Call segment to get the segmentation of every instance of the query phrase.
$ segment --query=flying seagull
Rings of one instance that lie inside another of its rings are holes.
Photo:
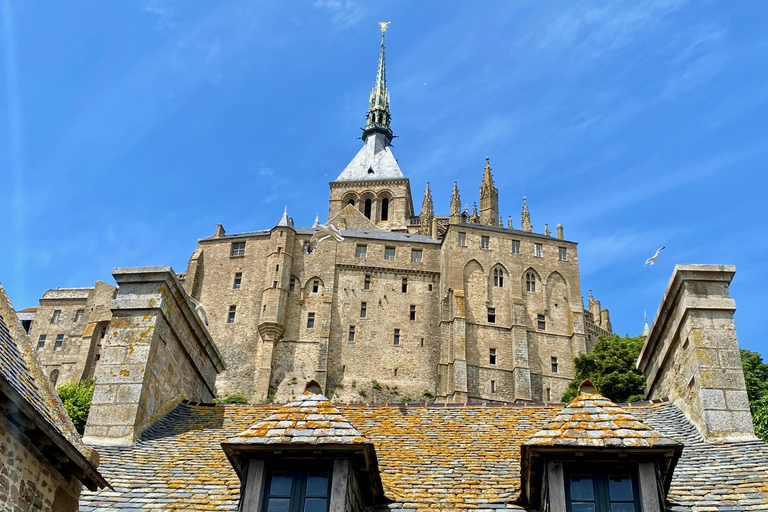
[[[423,86],[427,86],[430,84],[423,82],[422,84]]]
[[[652,257],[647,259],[644,265],[644,267],[649,264],[652,265],[654,264],[658,257],[660,252],[666,248],[664,247],[660,247]]]
[[[196,313],[206,326],[209,325],[204,307],[201,302],[194,298],[195,297],[188,296],[188,298],[193,305]]]
[[[343,241],[344,238],[337,227],[332,224],[319,224],[318,222],[317,227],[320,229],[312,235],[308,250],[308,254],[312,254],[320,242],[326,239],[333,237],[334,241],[339,242]]]

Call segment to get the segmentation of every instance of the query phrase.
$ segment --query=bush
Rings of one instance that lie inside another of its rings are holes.
[[[65,409],[72,421],[79,434],[83,435],[94,391],[94,381],[90,379],[76,383],[68,381],[61,384],[57,387],[57,392],[63,403]]]
[[[374,390],[381,391],[382,389],[382,387],[380,383],[377,382],[379,381],[373,380],[372,383],[372,387]]]
[[[750,403],[751,412],[756,436],[766,442],[768,442],[768,397],[764,397],[761,399]]]
[[[229,394],[223,397],[214,398],[213,402],[219,404],[248,404],[249,402],[247,398],[241,393],[238,392]]]

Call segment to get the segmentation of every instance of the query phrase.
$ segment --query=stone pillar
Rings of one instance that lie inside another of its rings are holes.
[[[117,295],[112,304],[112,319],[103,342],[103,353],[95,376],[96,384],[91,408],[85,430],[84,441],[90,444],[115,445],[132,444],[146,428],[163,417],[183,399],[210,402],[215,395],[215,380],[218,373],[224,369],[223,359],[206,328],[188,301],[187,296],[171,267],[113,269],[113,275],[119,286]]]
[[[729,285],[735,273],[735,267],[715,265],[677,265],[674,271],[636,366],[646,374],[646,396],[651,399],[667,397],[679,407],[705,438],[721,440],[755,439],[733,316],[736,302],[729,296]]]
[[[532,389],[529,362],[528,339],[526,326],[517,324],[512,327],[512,334],[514,350],[514,366],[513,371],[515,387],[514,394],[514,401],[532,401]]]

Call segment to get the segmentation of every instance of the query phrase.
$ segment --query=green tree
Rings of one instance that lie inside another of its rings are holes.
[[[563,402],[569,402],[577,396],[579,386],[585,379],[589,379],[597,388],[599,393],[615,402],[630,402],[644,399],[645,383],[645,375],[634,367],[645,340],[643,336],[631,337],[627,336],[623,337],[614,334],[606,337],[602,336],[591,352],[580,355],[574,359],[575,377],[568,386],[562,398]]]
[[[94,391],[94,381],[89,379],[76,383],[68,381],[63,383],[57,387],[57,392],[63,403],[65,409],[71,419],[79,434],[83,435]]]
[[[768,364],[764,363],[762,357],[759,353],[743,349],[740,350],[746,387],[756,435],[761,439],[768,442]]]
[[[249,404],[248,400],[241,392],[235,392],[219,398],[219,397],[213,399],[213,402],[219,404]]]

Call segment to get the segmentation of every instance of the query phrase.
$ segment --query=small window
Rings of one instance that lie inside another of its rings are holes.
[[[415,305],[411,305],[410,308],[410,320],[412,321],[416,320],[416,307]]]
[[[366,199],[364,205],[364,214],[366,218],[371,219],[372,205],[372,200],[370,199]],[[373,170],[369,168],[369,173],[373,175]]]
[[[545,330],[546,328],[546,320],[545,315],[539,314],[537,316],[537,326],[538,330]]]
[[[367,246],[365,245],[357,245],[356,248],[356,257],[359,258],[365,258],[367,253]]]
[[[388,219],[388,215],[389,199],[387,198],[383,198],[381,204],[381,221],[387,221]]]
[[[489,348],[489,364],[492,365],[496,365],[496,350],[495,348],[491,348],[490,350]]]
[[[421,347],[424,347],[424,338],[422,337],[420,341]]]
[[[306,241],[303,244],[303,250],[305,254],[308,254],[309,252],[310,242]]]
[[[235,319],[236,311],[236,306],[232,304],[229,308],[228,312],[227,323],[234,323]]]
[[[273,281],[273,285],[272,288],[275,289],[277,288],[278,282],[279,281]]]
[[[400,344],[400,329],[395,329],[394,332],[394,338],[393,343],[395,346],[399,346]]]
[[[279,272],[279,267],[280,269],[279,263],[277,266],[276,264],[275,272]]]
[[[315,318],[315,313],[313,312],[309,312],[307,316],[307,328],[310,329],[314,328]]]
[[[490,392],[492,393],[496,393],[496,384],[495,380],[491,380],[490,383]]]
[[[361,318],[365,318],[367,314],[367,303],[365,302],[361,302],[360,315]]]
[[[559,260],[562,261],[567,261],[567,248],[565,247],[559,247],[558,250]]]
[[[51,320],[51,323],[56,324],[58,324],[60,321],[61,314],[61,310],[54,310]]]
[[[80,309],[76,311],[74,321],[80,323],[78,322],[82,322],[84,314],[84,310],[82,309]]]
[[[481,249],[488,250],[490,246],[489,239],[489,237],[487,236],[482,236],[481,239]]]
[[[295,291],[295,287],[296,279],[293,277],[291,277],[289,283],[289,290],[290,292],[294,292]]]
[[[396,247],[385,247],[384,255],[384,259],[392,261],[395,260]]]
[[[585,474],[583,469],[579,467],[578,472],[567,474],[565,479],[566,489],[566,504],[569,510],[575,511],[588,510],[601,512],[606,511],[621,511],[633,512],[641,510],[637,481],[633,474]]]
[[[233,289],[240,289],[241,287],[242,277],[242,273],[240,272],[236,272],[234,278]]]
[[[273,471],[268,474],[266,481],[264,496],[263,510],[267,511],[304,512],[325,512],[329,509],[331,482],[331,471],[307,471],[302,468],[297,471]]]
[[[551,390],[550,388],[546,388],[546,401],[551,401]]]
[[[394,375],[396,378],[398,374],[398,370],[396,367],[394,370]]]
[[[318,293],[319,289],[319,280],[315,279],[314,281],[313,279],[312,292],[313,293]]]
[[[422,250],[418,249],[412,249],[411,258],[411,262],[421,263],[422,259]]]
[[[402,278],[402,283],[401,287],[402,293],[407,293],[407,289],[408,285],[407,278]]]
[[[233,242],[231,245],[231,257],[244,256],[245,252],[245,242]]]
[[[433,286],[430,282],[430,284],[428,284],[428,291],[432,291],[433,290]]]
[[[518,240],[512,240],[512,254],[520,254],[520,241]]]
[[[283,237],[283,232],[281,229],[279,232],[279,236],[282,237]]]
[[[553,356],[552,358],[551,356],[551,369],[552,373],[558,373],[558,358]]]
[[[495,268],[493,272],[493,278],[494,286],[498,287],[502,287],[504,286],[503,281],[504,277],[504,273],[502,269],[498,268]]]
[[[543,251],[542,244],[537,243],[535,244],[534,245],[534,256],[539,258],[543,256]]]
[[[488,323],[495,323],[496,318],[495,309],[496,308],[488,308],[487,311],[487,315]]]
[[[280,255],[282,251],[282,247],[277,247],[277,254]]]
[[[101,331],[99,337],[99,339],[103,339],[105,337],[107,330],[107,326],[102,326]]]
[[[50,375],[50,380],[53,386],[56,386],[57,381],[59,377],[59,370],[53,370]]]
[[[535,292],[536,290],[536,279],[535,274],[531,273],[533,272],[528,272],[526,275],[526,291],[531,292]]]
[[[464,232],[458,232],[458,245],[462,247],[466,247],[466,233]]]
[[[40,335],[37,346],[37,350],[39,351],[44,349],[45,344],[47,335]]]
[[[56,351],[60,351],[62,348],[64,338],[64,334],[58,334],[56,337],[54,349]]]
[[[349,327],[349,331],[348,340],[351,342],[355,340],[355,327],[354,325],[350,325]]]
[[[364,280],[364,290],[370,290],[371,278],[371,276],[369,275],[365,275]]]

